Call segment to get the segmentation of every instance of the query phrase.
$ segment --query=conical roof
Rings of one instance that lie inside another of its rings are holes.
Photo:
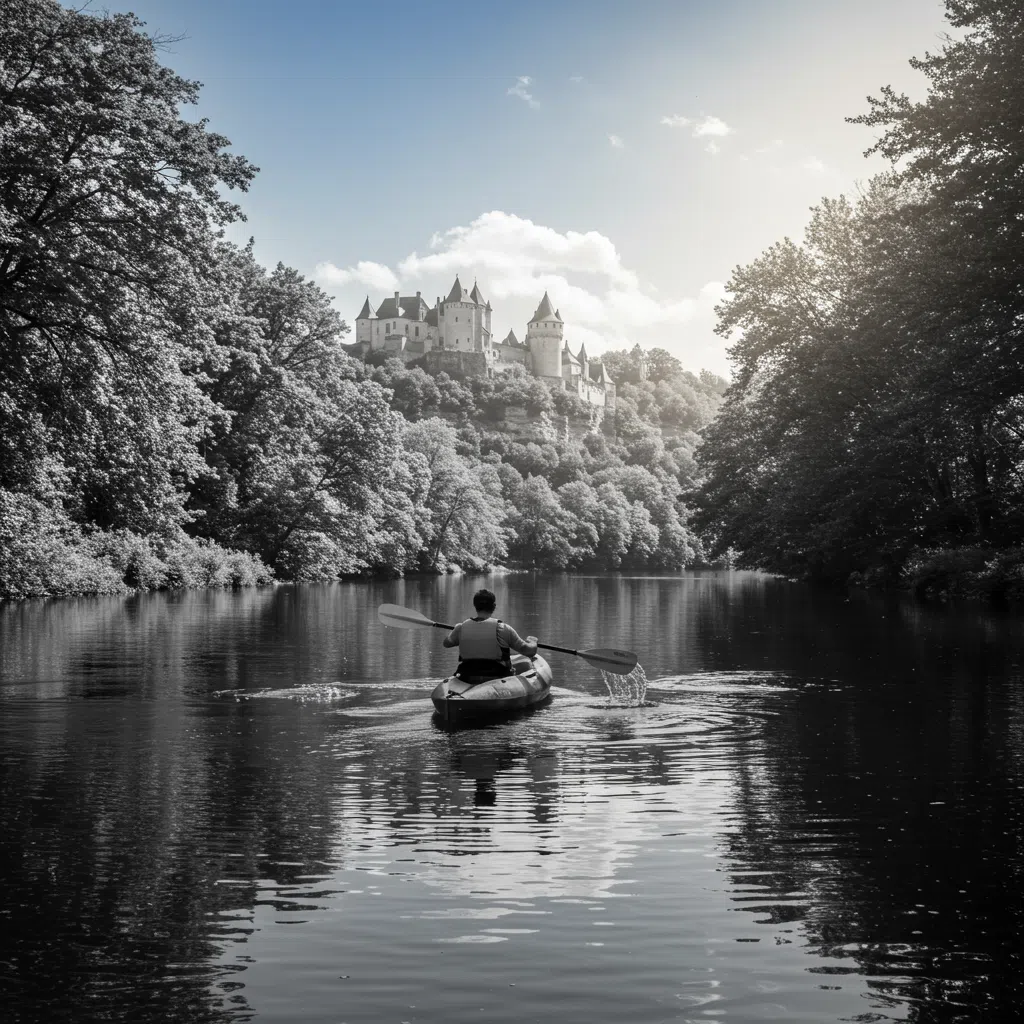
[[[582,344],[577,358],[582,362],[586,361],[588,358],[585,348],[585,344],[586,343]]]
[[[507,336],[503,339],[502,343],[511,346],[518,346],[519,344],[518,340],[513,330],[511,328]]]
[[[479,290],[477,283],[474,280],[474,285],[469,297],[479,305],[484,305],[484,300],[482,295]]]
[[[459,302],[468,301],[469,297],[461,285],[457,274],[451,290],[447,298],[448,302]]]
[[[547,292],[545,291],[544,295],[534,315],[531,319],[530,323],[548,320],[557,320],[561,323],[561,318],[558,313],[552,306]]]
[[[370,304],[369,299],[367,295],[362,308],[356,319],[366,319],[373,318],[376,314],[376,312]]]

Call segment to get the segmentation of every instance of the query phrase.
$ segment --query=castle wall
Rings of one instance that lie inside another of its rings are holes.
[[[443,371],[454,377],[487,376],[487,359],[484,353],[454,350],[446,348],[425,352],[423,358],[425,371],[435,375]]]
[[[496,371],[503,371],[514,365],[527,365],[527,350],[522,348],[499,344],[494,346],[496,357],[493,364]]]

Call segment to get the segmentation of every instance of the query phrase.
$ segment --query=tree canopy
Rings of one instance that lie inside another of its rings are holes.
[[[1024,87],[1019,71],[1024,53],[1024,22],[1019,3],[948,0],[949,19],[966,34],[912,64],[928,77],[928,97],[916,103],[886,87],[856,123],[885,129],[872,149],[894,161],[894,170],[871,180],[856,199],[825,199],[814,210],[801,244],[786,239],[734,273],[719,311],[718,333],[731,340],[736,378],[697,458],[708,477],[698,496],[697,523],[720,549],[739,548],[748,565],[833,579],[873,572],[895,574],[920,550],[978,545],[995,549],[1020,541],[1024,478],[1021,337],[1024,313],[1024,287],[1018,270],[1024,229]]]

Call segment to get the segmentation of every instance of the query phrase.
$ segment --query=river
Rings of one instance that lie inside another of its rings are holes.
[[[1018,613],[920,605],[903,598],[830,594],[751,573],[697,572],[671,576],[500,576],[162,594],[0,605],[0,1005],[5,1022],[111,1021],[521,1024],[525,1022],[991,1021],[1020,1019],[1024,922],[1024,623]],[[471,592],[485,583],[498,593],[500,617],[552,644],[635,649],[650,681],[641,706],[615,703],[594,667],[553,653],[556,688],[549,704],[493,727],[447,730],[432,717],[428,691],[453,662],[439,631],[398,631],[377,624],[378,603],[404,604],[445,622],[469,615]]]

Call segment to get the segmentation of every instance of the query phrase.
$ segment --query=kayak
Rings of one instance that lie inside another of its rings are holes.
[[[455,675],[444,678],[431,693],[431,699],[439,716],[448,719],[502,714],[534,705],[546,699],[550,694],[552,672],[547,662],[540,654],[531,659],[514,653],[511,659],[512,673],[503,677],[477,680],[472,677],[464,680]]]

